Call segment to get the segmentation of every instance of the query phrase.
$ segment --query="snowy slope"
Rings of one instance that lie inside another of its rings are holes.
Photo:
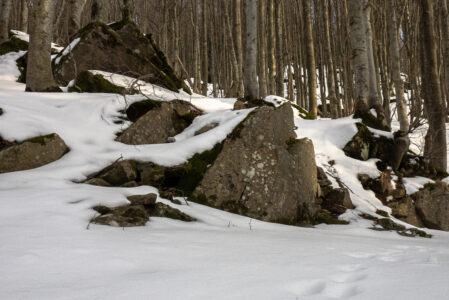
[[[89,209],[96,204],[115,205],[127,203],[126,196],[158,191],[151,187],[123,188],[106,188],[73,183],[121,157],[148,160],[167,166],[182,163],[195,153],[208,149],[221,140],[245,117],[249,110],[236,112],[230,110],[235,99],[215,99],[194,95],[178,94],[150,85],[144,87],[151,96],[162,100],[185,99],[208,113],[199,118],[171,144],[129,146],[114,142],[115,133],[124,128],[114,123],[118,111],[131,102],[142,99],[138,96],[123,97],[109,94],[62,94],[24,93],[24,85],[14,82],[18,73],[14,61],[19,54],[0,55],[0,106],[5,112],[0,118],[0,135],[7,139],[23,140],[32,136],[57,132],[72,150],[58,161],[37,169],[0,175],[0,299],[349,299],[445,299],[449,291],[449,233],[432,231],[433,239],[405,238],[391,232],[378,232],[367,229],[372,223],[356,216],[358,212],[373,213],[378,207],[386,210],[370,191],[364,191],[354,176],[360,171],[377,175],[374,161],[361,162],[345,157],[341,149],[355,132],[355,121],[351,119],[309,121],[295,118],[298,137],[311,137],[315,146],[317,163],[340,178],[350,189],[356,210],[347,212],[344,217],[352,222],[346,226],[319,225],[315,228],[303,228],[267,223],[228,213],[194,203],[175,205],[163,199],[158,200],[178,208],[200,221],[188,223],[161,218],[152,218],[145,227],[124,229],[88,224],[95,211]],[[194,138],[192,132],[210,122],[219,122],[221,126]],[[117,76],[117,82],[125,79]]]

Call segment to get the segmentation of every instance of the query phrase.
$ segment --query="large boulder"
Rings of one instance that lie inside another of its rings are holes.
[[[449,231],[449,188],[447,184],[442,182],[437,182],[434,184],[429,184],[419,191],[411,196],[414,201],[416,212],[423,224],[428,228]]]
[[[57,160],[70,150],[69,149],[62,139],[56,134],[48,134],[50,135],[40,136],[27,140],[20,144],[10,146],[0,152],[0,173],[3,173],[36,168],[47,164]]]
[[[307,139],[297,140],[294,131],[293,112],[289,103],[276,108],[264,106],[256,109],[243,121],[223,143],[221,151],[215,161],[205,173],[200,183],[196,188],[191,196],[192,200],[221,209],[266,221],[295,225],[310,224],[314,223],[319,211],[319,206],[317,202],[318,187],[314,148],[311,140]]]
[[[168,63],[166,58],[153,40],[150,35],[146,35],[142,34],[134,23],[125,21],[108,25],[98,22],[92,23],[81,29],[70,45],[67,46],[53,61],[53,67],[55,78],[60,84],[67,84],[81,72],[91,70],[98,70],[138,77],[144,76],[142,79],[174,91],[182,89],[189,93],[191,92],[182,79],[175,75],[173,70]]]
[[[172,137],[183,131],[186,128],[192,123],[194,117],[199,114],[199,110],[186,101],[176,100],[166,102],[162,102],[150,101],[153,105],[150,110],[146,111],[143,116],[138,117],[137,121],[119,135],[119,136],[116,140],[123,143],[133,145],[164,143],[168,142],[169,137]],[[132,109],[133,105],[128,111],[133,111],[133,113],[128,113],[128,115],[134,116],[138,114]],[[142,109],[146,109],[145,108],[142,104]]]

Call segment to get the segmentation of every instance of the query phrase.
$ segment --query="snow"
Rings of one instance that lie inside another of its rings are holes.
[[[55,63],[58,64],[59,64],[62,58],[67,55],[77,46],[80,41],[80,38],[77,38],[73,40],[68,46],[63,49],[62,53],[59,54],[56,58]]]
[[[149,84],[141,86],[152,98],[161,100],[184,99],[208,113],[196,119],[190,127],[176,137],[176,143],[152,145],[128,146],[114,141],[115,134],[125,127],[114,123],[119,111],[143,96],[124,96],[108,94],[24,93],[24,85],[14,81],[18,73],[14,61],[21,53],[0,56],[0,106],[5,112],[0,118],[0,136],[20,141],[33,136],[57,132],[72,150],[58,161],[36,169],[0,175],[0,299],[259,299],[445,299],[449,291],[449,233],[429,230],[435,236],[431,239],[401,237],[393,232],[378,232],[367,229],[372,223],[357,216],[361,212],[374,214],[376,209],[387,210],[372,193],[363,189],[356,177],[357,173],[379,176],[374,160],[363,162],[346,157],[341,149],[356,132],[355,120],[348,118],[312,121],[295,118],[297,136],[311,138],[315,147],[317,164],[322,166],[334,184],[339,180],[350,189],[356,209],[348,212],[343,216],[352,222],[348,226],[320,225],[315,228],[302,228],[262,222],[190,202],[177,205],[159,197],[158,201],[171,205],[196,218],[198,222],[188,223],[162,218],[153,218],[143,227],[125,229],[89,224],[94,212],[91,207],[98,204],[114,206],[127,203],[126,196],[158,191],[153,187],[107,188],[74,183],[121,157],[150,161],[169,166],[182,163],[195,153],[204,151],[223,139],[251,110],[231,111],[235,99],[217,99],[174,92]],[[195,131],[210,123],[219,123],[218,128],[194,137]],[[405,179],[408,186],[425,184],[416,178],[411,181]],[[112,76],[117,80],[123,81],[127,78]]]

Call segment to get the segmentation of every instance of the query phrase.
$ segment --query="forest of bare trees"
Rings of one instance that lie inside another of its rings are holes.
[[[354,114],[362,116],[373,108],[381,127],[388,127],[393,113],[397,114],[400,125],[399,137],[408,145],[407,134],[423,122],[423,117],[428,121],[430,130],[426,138],[426,155],[436,168],[446,169],[445,124],[449,99],[449,20],[447,0],[342,0],[231,0],[227,1],[203,0],[21,0],[1,0],[0,42],[7,40],[7,29],[14,29],[33,32],[42,31],[40,37],[32,40],[47,61],[50,54],[48,44],[50,40],[66,46],[78,30],[90,22],[97,21],[107,23],[127,18],[135,22],[143,32],[152,34],[177,74],[192,81],[193,92],[223,97],[264,97],[268,95],[282,96],[305,108],[314,116],[337,118]],[[34,67],[50,76],[37,76],[47,88],[53,86],[50,72],[45,63]],[[44,24],[39,25],[34,24],[36,17]],[[29,76],[33,79],[33,70],[28,69]],[[29,58],[34,55],[30,48]],[[28,87],[33,90],[33,82]]]

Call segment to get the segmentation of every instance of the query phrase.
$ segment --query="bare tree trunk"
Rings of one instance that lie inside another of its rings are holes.
[[[276,40],[276,57],[277,73],[275,79],[275,91],[277,95],[284,97],[284,78],[285,72],[283,44],[283,27],[282,0],[276,0],[275,19],[275,25],[277,37]]]
[[[34,0],[33,5],[29,8],[30,14],[29,18],[30,26],[30,39],[28,55],[26,81],[26,90],[34,92],[51,91],[59,91],[59,88],[55,83],[52,72],[51,63],[51,50],[52,24],[51,13],[54,6],[52,0]]]
[[[275,94],[275,79],[277,74],[276,57],[276,53],[275,49],[276,45],[276,41],[275,18],[275,0],[268,0],[269,2],[268,18],[269,22],[268,21],[269,35],[268,53],[269,61],[269,78],[268,76],[269,92],[271,94]]]
[[[68,11],[69,15],[68,24],[68,36],[70,40],[74,37],[81,27],[81,17],[84,7],[86,3],[86,0],[69,0],[69,4]]]
[[[107,22],[107,13],[108,7],[107,0],[93,0],[91,10],[91,18],[94,22],[95,21]]]
[[[395,0],[388,0],[388,7],[387,11],[388,19],[389,50],[391,61],[391,72],[393,81],[395,86],[396,102],[397,111],[398,115],[398,119],[400,123],[400,131],[407,133],[409,130],[409,123],[407,115],[407,110],[405,101],[404,96],[404,87],[403,82],[401,76],[401,70],[399,42],[398,31],[399,30],[397,21],[395,4]]]
[[[8,40],[9,38],[8,31],[9,27],[9,23],[12,7],[12,0],[0,0],[1,2],[0,23],[0,44]]]
[[[369,112],[369,102],[368,98],[369,94],[369,77],[368,54],[368,50],[365,25],[364,21],[365,15],[364,10],[367,5],[368,0],[348,0],[348,4],[351,42],[351,50],[352,64],[354,69],[355,85],[355,113],[365,113]]]
[[[243,97],[244,93],[243,74],[243,54],[242,31],[242,26],[241,22],[242,18],[241,13],[241,0],[233,0],[233,34],[234,40],[235,50],[237,61],[236,79],[237,97]]]
[[[132,18],[133,14],[133,5],[132,0],[123,0],[122,18],[124,20],[128,20]],[[72,1],[74,0],[70,0]]]
[[[308,87],[309,91],[308,95],[309,101],[308,109],[310,114],[312,114],[316,119],[317,115],[317,100],[316,89],[317,85],[316,80],[316,72],[315,57],[313,39],[312,27],[311,10],[311,6],[310,1],[304,1],[303,6],[305,33],[307,69],[308,73]]]
[[[208,69],[208,59],[209,55],[208,50],[208,32],[207,28],[208,14],[208,9],[207,5],[206,0],[202,0],[202,45],[201,49],[202,55],[202,79],[203,83],[202,88],[202,94],[206,96],[207,96],[208,86],[208,76],[209,78]]]
[[[408,137],[409,125],[406,105],[404,97],[404,88],[401,76],[401,72],[400,55],[399,44],[397,19],[396,14],[395,0],[388,0],[388,7],[387,11],[388,21],[389,51],[391,59],[391,72],[393,81],[395,86],[396,102],[396,106],[398,115],[398,119],[400,123],[400,130],[395,135],[395,143],[393,169],[396,170],[399,168],[401,160],[408,150],[410,142]]]
[[[21,3],[20,22],[20,30],[24,32],[27,32],[28,30],[28,9],[27,2],[26,0],[22,0]]]
[[[334,64],[331,49],[330,25],[329,21],[328,6],[327,0],[323,0],[323,4],[322,8],[324,13],[324,29],[325,37],[324,48],[326,53],[327,81],[328,92],[328,96],[330,103],[330,109],[331,117],[335,119],[338,117],[338,100],[337,100],[335,83],[334,74]]]
[[[245,0],[246,22],[246,45],[245,49],[246,55],[245,59],[244,76],[244,84],[245,96],[246,98],[255,99],[259,96],[257,77],[257,9],[257,0]]]
[[[447,0],[440,0],[440,4],[441,12],[443,20],[442,21],[443,25],[442,27],[443,41],[444,73],[444,85],[446,88],[447,93],[446,98],[446,106],[449,107],[449,13],[448,9]]]
[[[425,105],[427,112],[429,126],[425,141],[425,155],[429,160],[431,166],[439,171],[446,171],[447,167],[447,154],[446,135],[445,112],[441,92],[440,80],[438,72],[437,57],[436,49],[437,45],[434,24],[434,8],[432,0],[420,0],[421,12],[422,56],[423,81]]]
[[[262,98],[266,97],[267,93],[267,63],[266,54],[267,42],[265,26],[266,22],[266,4],[265,0],[259,0],[258,6],[259,12],[259,20],[258,39],[259,43],[258,52],[259,62],[258,67],[259,89],[259,97]]]

